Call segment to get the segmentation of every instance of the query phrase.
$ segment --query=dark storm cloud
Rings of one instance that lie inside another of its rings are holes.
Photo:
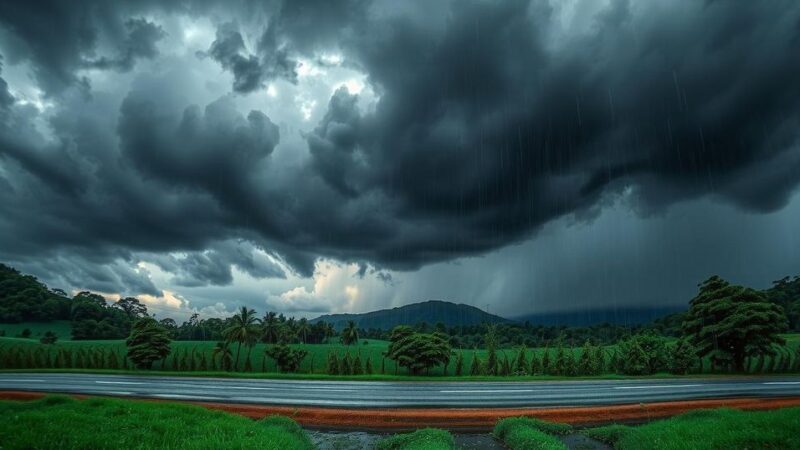
[[[140,58],[154,58],[157,54],[156,43],[163,38],[166,34],[161,27],[142,18],[130,19],[125,22],[125,27],[129,35],[122,44],[119,55],[113,58],[105,57],[87,61],[86,66],[99,69],[114,69],[120,71],[127,71],[132,69],[136,60]]]
[[[445,26],[432,31],[408,15],[364,26],[362,38],[349,46],[350,56],[362,63],[381,97],[373,115],[339,120],[342,93],[335,94],[325,119],[308,139],[317,172],[335,189],[352,198],[373,188],[403,202],[398,216],[432,225],[376,254],[376,260],[392,265],[415,265],[460,254],[481,252],[519,239],[559,215],[591,209],[603,196],[631,186],[638,196],[642,210],[664,206],[680,199],[712,193],[752,210],[769,211],[782,207],[800,177],[798,153],[798,114],[800,107],[800,61],[796,44],[799,7],[793,1],[769,4],[717,2],[648,7],[617,1],[594,18],[591,29],[572,35],[552,37],[553,11],[543,2],[475,3],[454,4]],[[355,134],[352,123],[369,122]]]
[[[302,275],[312,275],[316,258],[327,257],[379,268],[414,269],[433,262],[480,254],[526,239],[551,220],[571,213],[588,220],[620,193],[633,197],[636,210],[647,215],[686,199],[711,195],[749,211],[767,212],[782,208],[800,180],[800,54],[800,4],[789,0],[770,2],[613,2],[573,27],[560,16],[559,4],[540,1],[421,3],[326,2],[321,8],[294,1],[275,6],[244,2],[223,7],[207,1],[171,7],[145,3],[131,5],[54,3],[47,11],[7,3],[0,8],[1,46],[9,63],[28,62],[40,88],[58,100],[49,124],[55,137],[45,141],[29,123],[36,111],[0,96],[9,112],[3,117],[0,156],[6,170],[0,173],[12,189],[0,192],[6,215],[0,218],[3,257],[47,255],[53,248],[116,248],[131,252],[182,252],[187,256],[159,263],[184,285],[231,283],[231,265],[257,277],[278,277],[282,272],[266,262],[256,263],[214,246],[236,238],[255,243]],[[342,87],[331,96],[323,119],[304,134],[307,148],[286,148],[308,157],[300,163],[279,168],[272,153],[282,145],[276,116],[238,110],[235,100],[277,78],[297,82],[296,60],[317,60],[327,51],[342,52],[345,66],[361,71],[377,98],[373,108]],[[94,92],[90,103],[67,89],[80,84],[86,61],[106,61],[106,68],[137,70],[136,60],[155,57],[164,38],[160,28],[174,9],[211,18],[217,34],[205,54],[233,75],[235,96],[200,102],[204,88],[186,85],[191,73],[167,57],[157,61],[171,68],[158,74],[136,73],[134,84],[115,96]],[[245,36],[258,36],[248,49]]]
[[[77,72],[84,67],[125,71],[132,69],[136,59],[154,57],[157,53],[156,42],[163,37],[163,32],[158,25],[133,15],[152,6],[152,2],[132,2],[93,0],[68,2],[56,0],[45,0],[33,2],[10,1],[0,4],[0,42],[10,62],[27,61],[32,64],[32,71],[42,90],[49,94],[57,94],[70,87],[77,86],[87,87],[87,80]],[[100,40],[109,48],[119,53],[115,56],[97,56],[97,47]]]
[[[165,256],[153,255],[154,262],[164,270],[175,274],[175,283],[182,286],[194,287],[198,286],[215,285],[219,286],[230,285],[233,281],[233,274],[231,270],[233,266],[255,278],[285,278],[285,274],[279,265],[275,263],[262,254],[255,253],[256,248],[249,243],[229,241],[215,244],[208,250],[200,252],[190,252],[183,256]]]
[[[273,27],[267,27],[257,44],[258,55],[249,54],[237,25],[233,23],[227,23],[220,26],[216,33],[216,38],[207,52],[197,54],[201,57],[209,56],[219,63],[223,68],[232,72],[234,76],[233,90],[242,93],[248,93],[263,87],[266,81],[280,77],[296,83],[297,75],[295,70],[296,64],[288,55],[287,50],[279,45],[275,31]]]

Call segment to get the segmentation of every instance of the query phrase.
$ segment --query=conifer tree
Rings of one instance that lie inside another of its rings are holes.
[[[541,366],[541,362],[534,348],[531,353],[531,357],[529,374],[533,376],[534,375],[539,375],[542,371]]]
[[[586,340],[584,344],[579,357],[577,373],[580,375],[594,375],[593,368],[592,358],[594,357],[594,350],[590,342],[591,341]]]
[[[332,351],[328,353],[327,370],[327,374],[332,375],[339,375],[340,372],[339,367],[339,363],[338,358],[336,352]]]
[[[354,375],[362,375],[363,373],[363,369],[362,362],[360,356],[360,352],[356,352],[355,356],[352,361],[351,370],[351,374]]]
[[[463,357],[463,352],[459,351],[456,358],[455,365],[455,375],[457,376],[461,376],[463,371],[463,366],[464,362]]]
[[[483,369],[482,364],[476,349],[473,353],[473,357],[471,366],[470,371],[470,375],[474,376],[483,375]]]
[[[345,354],[341,360],[340,359],[339,370],[341,375],[349,375],[352,373],[351,370],[351,359],[348,350]]]
[[[513,370],[514,375],[519,375],[523,376],[528,374],[529,367],[526,355],[527,353],[527,348],[523,344],[519,349],[517,355],[515,359],[515,366]]]
[[[542,373],[546,375],[553,375],[554,371],[552,365],[549,348],[546,346],[543,351],[542,362]]]
[[[373,367],[371,361],[372,359],[369,357],[366,358],[365,371],[364,369],[365,374],[370,375],[374,374],[373,373]]]

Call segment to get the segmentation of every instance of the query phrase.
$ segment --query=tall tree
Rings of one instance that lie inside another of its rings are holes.
[[[787,320],[783,309],[778,305],[767,300],[764,294],[753,289],[731,284],[716,275],[699,285],[699,294],[690,302],[690,307],[683,323],[684,334],[697,349],[699,356],[710,356],[717,365],[726,365],[739,372],[745,371],[745,361],[748,356],[767,354],[774,354],[773,346],[786,343],[778,334],[787,329]]]
[[[237,342],[237,350],[234,366],[238,371],[238,366],[241,347],[243,344],[250,346],[256,342],[260,333],[258,326],[258,320],[255,315],[255,311],[242,306],[237,314],[232,317],[230,326],[223,331],[223,336],[228,342]]]
[[[350,319],[347,324],[347,325],[343,330],[341,334],[342,343],[345,345],[350,345],[357,344],[359,339],[358,329],[356,323]]]
[[[230,371],[232,367],[233,358],[232,353],[230,349],[230,343],[227,341],[219,341],[215,346],[212,351],[212,363],[219,356],[221,368],[226,371]]]
[[[130,335],[126,341],[127,351],[128,358],[140,369],[150,369],[155,361],[163,359],[169,355],[171,342],[168,332],[153,319],[149,318],[145,318],[138,321],[134,324]]]

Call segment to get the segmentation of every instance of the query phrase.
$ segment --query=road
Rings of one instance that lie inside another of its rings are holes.
[[[800,397],[800,377],[763,377],[654,379],[642,380],[593,380],[538,382],[387,382],[266,380],[244,379],[82,374],[0,373],[0,390],[52,392],[231,403],[363,408],[400,407],[449,407],[453,408],[587,406],[738,397]]]

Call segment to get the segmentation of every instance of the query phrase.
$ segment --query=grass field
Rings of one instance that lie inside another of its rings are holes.
[[[0,428],[0,448],[9,449],[189,449],[251,448],[281,450],[311,450],[313,446],[303,430],[289,418],[277,416],[255,421],[244,417],[191,405],[96,398],[85,400],[75,400],[65,396],[49,396],[40,400],[24,402],[0,401],[0,414],[3,418],[3,424]]]
[[[730,449],[800,449],[800,408],[788,408],[771,411],[749,412],[724,408],[713,410],[700,410],[687,413],[665,420],[661,420],[635,427],[616,425],[585,430],[585,434],[593,438],[612,444],[616,450],[651,450]]]
[[[10,337],[16,337],[25,329],[29,329],[32,333],[31,338],[38,340],[45,332],[50,331],[54,332],[60,340],[71,340],[71,327],[69,321],[54,321],[45,323],[39,322],[29,322],[12,324],[10,323],[0,323],[0,332],[5,332],[5,336]]]
[[[395,375],[405,378],[407,374],[406,369],[396,367],[395,362],[383,356],[389,345],[388,341],[370,340],[362,340],[358,345],[346,346],[339,344],[317,344],[309,345],[297,344],[292,347],[308,350],[308,355],[302,362],[298,374],[286,375],[293,377],[305,375],[323,376],[326,372],[328,354],[335,351],[340,358],[347,352],[353,357],[358,354],[364,367],[369,358],[373,369],[373,377],[362,376],[362,378],[395,379]],[[0,337],[0,353],[12,349],[30,349],[53,356],[60,348],[73,352],[97,349],[114,353],[121,362],[126,352],[124,340],[72,341],[60,339],[55,345],[43,345],[38,342],[38,336],[30,339],[25,339],[10,337]],[[221,368],[212,366],[212,351],[216,343],[211,341],[173,341],[171,355],[164,361],[155,362],[153,371],[172,371],[179,369],[184,356],[189,357],[194,354],[195,370],[199,370],[199,362],[202,356],[206,362],[206,370],[192,375],[211,375],[215,372],[221,372]],[[249,351],[253,370],[244,374],[251,377],[260,373],[273,373],[277,371],[273,360],[265,357],[264,352],[268,346],[264,344],[258,344]],[[455,352],[463,352],[464,362],[462,373],[468,375],[473,358],[476,352],[481,361],[486,361],[486,350],[460,349]],[[455,355],[446,370],[442,366],[430,370],[430,376],[441,379],[446,376],[453,376],[455,368]],[[26,328],[40,332],[59,326],[68,328],[68,322],[46,324],[49,328],[41,325],[35,329],[32,323],[14,325],[14,331]],[[784,335],[787,340],[787,344],[792,351],[792,358],[796,357],[795,349],[800,345],[800,334]],[[498,350],[500,360],[505,355],[512,361],[518,352],[513,349]],[[240,370],[245,366],[244,361],[248,354],[248,349],[242,346],[239,364]],[[542,348],[528,350],[528,362],[534,352],[540,360],[544,352]],[[537,376],[536,379],[558,379],[564,377],[553,377]],[[606,373],[603,378],[617,378],[621,376]],[[473,379],[491,379],[496,380],[501,377],[474,377]],[[607,355],[614,350],[614,346],[605,347]],[[579,347],[572,349],[576,357],[581,353]],[[235,358],[237,349],[234,343],[232,349]],[[514,380],[533,377],[508,377]],[[655,376],[668,376],[668,374],[658,374]],[[17,334],[6,332],[7,336]]]

